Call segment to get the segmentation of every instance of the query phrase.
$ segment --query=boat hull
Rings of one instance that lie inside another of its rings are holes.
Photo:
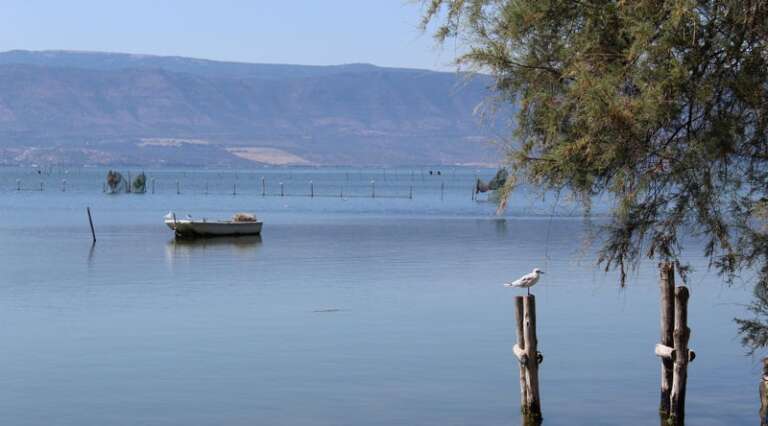
[[[166,220],[166,225],[175,232],[176,238],[197,238],[201,237],[234,236],[260,235],[262,227],[262,222],[234,222],[230,221],[222,222],[200,222],[187,220],[173,221]]]

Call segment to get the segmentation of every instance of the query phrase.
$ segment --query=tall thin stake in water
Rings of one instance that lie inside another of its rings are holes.
[[[89,222],[92,235],[92,240],[95,245],[96,242],[96,238],[95,231],[93,223],[92,218],[90,207],[87,207],[87,214]]]

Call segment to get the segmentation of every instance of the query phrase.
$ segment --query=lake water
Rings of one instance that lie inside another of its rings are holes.
[[[538,266],[547,272],[536,289],[540,349],[546,358],[540,369],[542,408],[546,425],[657,425],[659,361],[652,352],[659,335],[657,271],[650,261],[633,274],[627,288],[619,290],[615,273],[605,274],[594,266],[593,248],[584,247],[585,225],[566,201],[524,193],[515,195],[505,216],[496,217],[493,203],[472,201],[471,190],[476,174],[488,179],[494,171],[443,167],[440,177],[423,169],[268,169],[249,171],[146,171],[155,181],[155,193],[111,195],[101,193],[105,170],[0,169],[0,424],[15,425],[520,425],[518,367],[511,350],[515,340],[513,296],[520,293],[500,285]],[[733,318],[747,315],[744,306],[751,299],[750,285],[724,286],[695,249],[687,252],[693,267],[689,321],[697,357],[689,369],[687,419],[690,425],[757,425],[759,364],[740,344]],[[167,211],[209,218],[229,217],[235,211],[255,212],[265,222],[263,238],[177,243],[161,221]],[[85,206],[92,207],[98,240],[92,247]],[[300,196],[309,193],[311,180],[316,198]],[[262,196],[262,176],[268,196]]]

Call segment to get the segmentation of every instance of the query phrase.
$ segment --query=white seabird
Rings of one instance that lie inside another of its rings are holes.
[[[530,287],[534,286],[539,280],[541,274],[545,273],[538,268],[534,268],[532,272],[523,276],[516,280],[512,282],[508,282],[504,284],[505,287],[516,288],[526,288],[530,296]]]

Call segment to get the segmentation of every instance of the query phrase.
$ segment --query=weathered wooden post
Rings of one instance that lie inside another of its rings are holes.
[[[521,403],[521,413],[526,414],[527,390],[526,370],[527,358],[525,351],[524,320],[524,296],[517,296],[515,299],[516,311],[516,317],[517,343],[513,348],[513,350],[520,363],[519,375],[520,379]]]
[[[207,195],[208,195],[209,189],[209,185],[207,180],[206,179],[205,185],[205,189],[204,194]]]
[[[314,196],[314,188],[313,181],[310,181],[310,197],[313,198]]]
[[[673,344],[674,316],[674,308],[675,270],[674,265],[670,262],[665,262],[660,265],[660,325],[661,327],[660,344],[671,348]],[[673,379],[673,360],[669,357],[661,356],[661,390],[659,411],[662,416],[667,417],[670,413],[670,397]]]
[[[280,182],[280,193],[281,197],[284,196],[284,186],[283,182]]]
[[[89,207],[87,207],[87,213],[91,231],[92,235],[92,240],[95,245],[96,242],[96,238],[94,226],[93,224],[91,212]]]
[[[262,175],[261,179],[262,191],[262,195],[263,197],[266,196],[266,186],[265,179]]]
[[[768,426],[768,357],[763,359],[763,364],[762,377],[759,386],[759,395],[761,403],[760,414],[760,426]]]
[[[16,180],[17,187],[17,191],[21,191],[21,180],[19,179]]]
[[[375,190],[375,180],[371,180],[371,194],[372,198],[374,198],[376,197]]]
[[[441,192],[441,201],[444,200],[444,182],[441,182],[440,190]]]
[[[236,196],[237,194],[237,184],[235,183],[233,183],[233,196]]]
[[[521,411],[527,424],[538,424],[542,419],[541,413],[538,374],[538,366],[543,361],[543,357],[537,350],[535,295],[516,296],[516,315],[518,342],[513,348],[514,353],[520,363]]]
[[[181,194],[180,193],[180,183],[177,179],[176,183],[177,195]]]
[[[662,312],[661,316],[662,342],[657,344],[654,353],[662,359],[662,381],[660,411],[662,424],[666,424],[679,426],[684,424],[685,400],[688,364],[694,360],[696,355],[694,351],[688,349],[688,343],[690,336],[690,330],[687,324],[687,306],[689,298],[689,290],[686,286],[674,287],[674,267],[669,263],[663,263],[661,267],[661,285],[662,289],[661,302]],[[671,344],[664,343],[670,341],[669,337],[670,329],[672,334]]]
[[[689,361],[695,356],[691,350],[689,353],[688,344],[690,336],[690,330],[687,324],[687,306],[689,298],[689,292],[687,287],[682,286],[675,289],[675,318],[674,341],[674,360],[673,377],[670,407],[670,423],[674,425],[684,425],[685,401],[687,378],[687,369]]]
[[[529,295],[524,297],[524,320],[525,352],[528,359],[526,375],[527,395],[526,405],[528,416],[533,420],[541,418],[538,372],[538,365],[543,359],[537,351],[535,295]]]
[[[66,186],[67,182],[66,179],[63,179],[62,182],[62,192],[66,192]]]
[[[410,185],[409,194],[409,199],[413,199],[413,185]]]

